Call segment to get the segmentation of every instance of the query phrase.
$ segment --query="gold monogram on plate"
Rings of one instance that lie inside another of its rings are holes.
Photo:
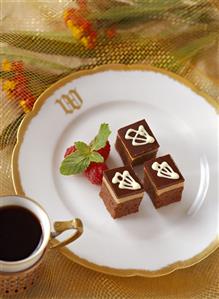
[[[67,113],[73,113],[75,110],[80,109],[83,103],[83,101],[81,97],[77,91],[76,89],[73,89],[69,90],[68,94],[62,95],[60,99],[57,99],[55,103],[60,105],[66,114]]]

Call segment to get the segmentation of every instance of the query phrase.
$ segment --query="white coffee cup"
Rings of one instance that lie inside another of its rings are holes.
[[[55,222],[54,227],[55,231],[52,232],[50,221],[48,216],[44,209],[35,201],[26,197],[20,196],[8,195],[10,196],[0,196],[0,208],[10,206],[17,206],[25,208],[32,212],[36,216],[39,221],[41,225],[42,231],[42,238],[41,242],[31,255],[24,259],[16,261],[6,261],[0,260],[0,273],[9,273],[23,271],[29,268],[38,262],[44,253],[48,248],[53,248],[62,247],[77,239],[81,235],[83,231],[83,225],[80,219],[74,219],[69,221]],[[70,229],[72,229],[76,232],[67,239],[61,242],[57,242],[53,245],[51,241],[53,239],[63,232]],[[14,229],[16,230],[16,226]]]

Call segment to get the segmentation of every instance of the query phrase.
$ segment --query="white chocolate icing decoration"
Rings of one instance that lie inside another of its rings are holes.
[[[153,143],[155,140],[152,136],[151,137],[145,129],[143,125],[139,125],[138,130],[131,129],[133,128],[128,129],[125,135],[125,139],[128,140],[132,140],[132,145],[135,146],[145,145],[149,143]],[[135,133],[134,137],[133,134],[131,133]]]
[[[112,180],[112,183],[115,184],[119,183],[119,188],[122,189],[136,190],[141,189],[141,188],[140,184],[135,181],[127,170],[126,170],[121,174],[120,172],[116,172]]]
[[[152,165],[152,169],[156,171],[157,171],[157,176],[160,177],[176,180],[177,179],[179,179],[179,174],[175,172],[174,171],[169,164],[165,161],[160,164],[158,162],[154,162]]]

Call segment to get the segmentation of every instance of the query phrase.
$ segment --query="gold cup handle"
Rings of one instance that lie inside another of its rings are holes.
[[[81,220],[77,218],[74,219],[69,221],[55,222],[54,225],[55,232],[52,232],[51,235],[51,239],[53,240],[62,233],[66,231],[67,230],[71,230],[71,229],[75,230],[75,233],[65,240],[61,242],[58,242],[56,239],[55,245],[53,241],[51,245],[50,244],[50,249],[59,248],[64,246],[72,242],[78,238],[80,237],[80,236],[83,232],[83,224]]]

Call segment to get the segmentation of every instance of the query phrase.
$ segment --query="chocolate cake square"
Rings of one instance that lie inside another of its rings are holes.
[[[164,156],[152,159],[146,162],[144,168],[144,186],[145,190],[149,195],[155,207],[158,208],[181,200],[182,193],[184,186],[184,179],[182,175],[171,156],[169,154]]]
[[[100,194],[107,209],[113,218],[117,218],[133,213],[138,212],[139,206],[144,194],[144,188],[139,179],[134,172],[131,166],[122,166],[124,167],[115,168],[107,170],[104,172]]]
[[[125,165],[129,164],[134,165],[141,164],[150,159],[156,157],[157,152],[159,147],[159,145],[157,141],[150,128],[144,119],[119,129],[118,132],[115,146],[123,161]]]

